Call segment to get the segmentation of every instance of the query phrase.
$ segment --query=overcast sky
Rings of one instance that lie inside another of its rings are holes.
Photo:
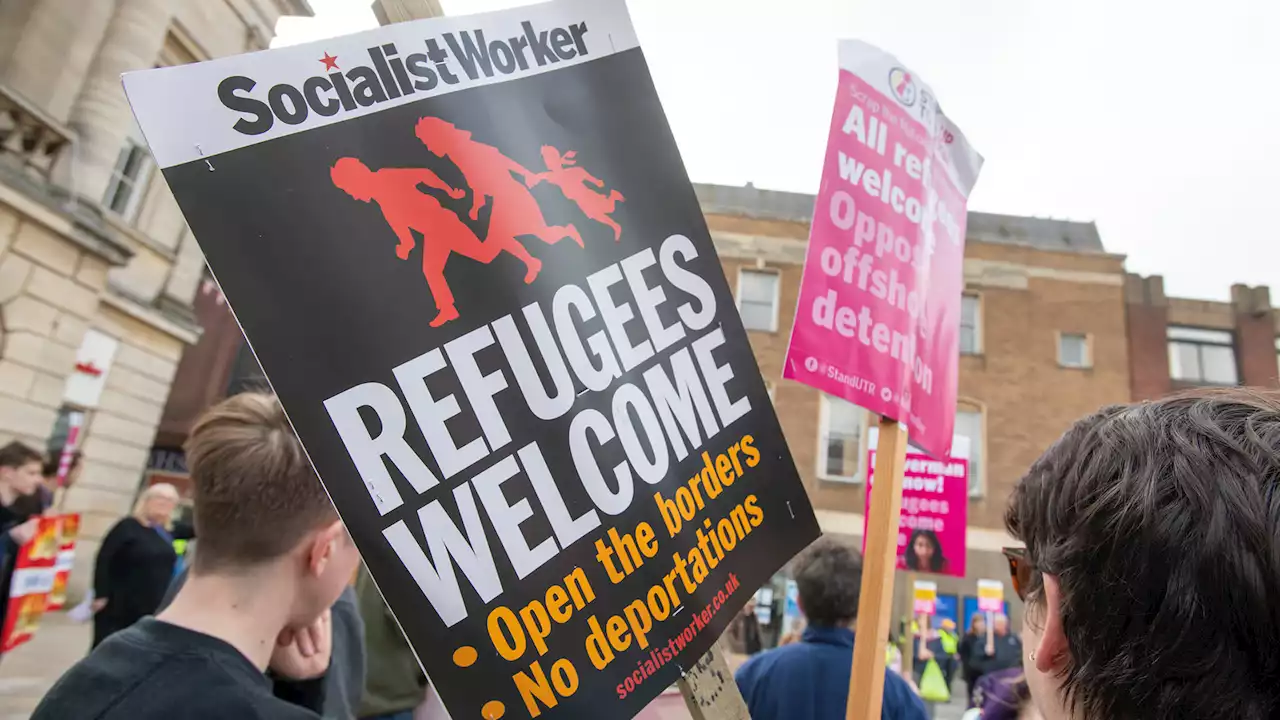
[[[815,193],[834,94],[837,38],[868,40],[895,55],[933,87],[945,109],[987,160],[969,207],[974,210],[1097,221],[1107,250],[1127,255],[1129,271],[1164,275],[1168,294],[1226,300],[1231,283],[1268,284],[1280,303],[1280,97],[1273,86],[1280,73],[1280,0],[963,0],[627,0],[632,18],[689,172],[696,181]],[[310,0],[317,17],[281,19],[276,44],[306,42],[377,26],[367,0]],[[443,0],[446,13],[456,15],[528,4],[528,0]]]

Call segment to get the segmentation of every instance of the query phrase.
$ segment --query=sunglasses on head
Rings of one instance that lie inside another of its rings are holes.
[[[1025,602],[1027,593],[1030,587],[1033,569],[1027,557],[1025,548],[1004,548],[1002,551],[1009,564],[1012,586],[1019,599]]]

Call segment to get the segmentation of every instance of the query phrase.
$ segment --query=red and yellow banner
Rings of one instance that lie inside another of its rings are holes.
[[[75,536],[79,527],[79,514],[61,516],[50,516],[39,518],[39,526],[33,539],[21,547],[15,565],[3,628],[0,634],[0,652],[6,653],[31,639],[56,592],[59,608],[65,603],[66,580],[70,570],[70,548],[74,548]],[[65,569],[61,568],[64,549],[67,549]]]

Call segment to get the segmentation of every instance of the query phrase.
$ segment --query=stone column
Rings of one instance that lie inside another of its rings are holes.
[[[119,0],[94,60],[90,63],[83,87],[72,111],[70,124],[79,137],[72,182],[74,190],[89,200],[101,203],[119,154],[129,133],[133,120],[120,79],[122,73],[153,67],[163,46],[173,13],[174,0]]]
[[[60,123],[66,123],[74,100],[113,12],[114,2],[110,0],[82,3],[63,0],[36,0],[20,29],[4,72],[5,82]],[[0,15],[0,24],[6,20]]]

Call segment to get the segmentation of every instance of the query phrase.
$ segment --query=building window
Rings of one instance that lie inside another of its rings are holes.
[[[130,137],[125,142],[112,173],[104,199],[105,206],[130,222],[135,218],[145,192],[154,165],[144,144]]]
[[[866,412],[861,408],[840,398],[822,394],[820,403],[819,450],[818,476],[825,480],[840,482],[860,482],[865,453],[864,442],[866,426]]]
[[[961,297],[961,309],[959,343],[960,353],[973,355],[981,354],[981,335],[980,316],[981,302],[979,296],[966,294]]]
[[[738,306],[745,329],[771,332],[777,331],[777,323],[779,292],[779,275],[775,272],[743,269],[739,271],[738,284]]]
[[[1089,338],[1086,334],[1066,333],[1058,333],[1058,362],[1060,366],[1068,368],[1087,368],[1092,367],[1091,348]]]
[[[982,411],[961,406],[957,410],[954,433],[969,439],[969,493],[971,497],[981,496],[985,487],[984,476],[983,452],[984,448],[983,437],[984,426]]]
[[[1236,361],[1233,336],[1231,331],[1184,327],[1169,327],[1167,331],[1171,379],[1183,382],[1212,385],[1236,385],[1239,377]]]

